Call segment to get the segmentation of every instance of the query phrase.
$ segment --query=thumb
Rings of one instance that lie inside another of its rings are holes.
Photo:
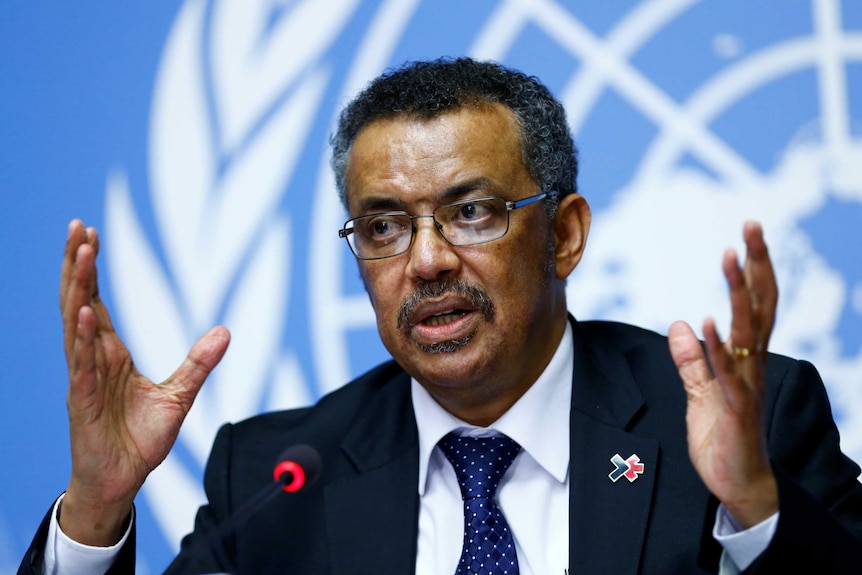
[[[677,321],[672,324],[668,332],[668,345],[674,362],[681,373],[690,371],[695,373],[699,376],[705,361],[704,355],[700,343],[691,327],[686,323],[682,321]]]
[[[686,322],[676,321],[670,328],[668,334],[668,342],[671,354],[690,400],[694,395],[698,395],[708,388],[712,379],[712,374],[699,340],[690,326]]]
[[[212,328],[206,333],[193,345],[184,361],[177,369],[162,385],[177,394],[179,398],[188,410],[201,387],[210,373],[221,360],[227,349],[230,339],[230,332],[224,326],[217,326]]]

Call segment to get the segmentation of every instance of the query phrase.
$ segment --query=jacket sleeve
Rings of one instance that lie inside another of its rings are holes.
[[[779,521],[771,543],[745,573],[758,574],[793,572],[846,574],[862,572],[862,484],[857,480],[861,468],[841,452],[839,437],[825,388],[815,368],[805,361],[788,361],[779,364],[787,369],[771,370],[777,372],[768,386],[767,404],[772,410],[767,415],[767,434],[768,448],[777,479],[779,494]]]

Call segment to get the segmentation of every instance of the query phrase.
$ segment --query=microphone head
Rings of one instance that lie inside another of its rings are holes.
[[[322,467],[321,458],[317,450],[308,445],[298,444],[287,448],[277,458],[273,474],[275,481],[282,484],[282,489],[287,492],[296,492],[304,487],[312,484],[319,478]]]

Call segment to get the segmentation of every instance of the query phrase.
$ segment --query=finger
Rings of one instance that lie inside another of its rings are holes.
[[[759,328],[759,322],[752,300],[752,294],[743,271],[739,266],[736,251],[728,250],[725,254],[723,265],[725,275],[730,291],[731,310],[732,314],[729,338],[722,347],[721,359],[726,363],[725,372],[740,376],[742,381],[750,385],[757,385],[760,379],[766,342],[761,339],[762,334]],[[711,361],[719,361],[718,357],[713,357],[707,344],[708,355]],[[717,366],[713,365],[717,378],[719,374]],[[715,334],[716,342],[720,341],[716,330]]]
[[[76,220],[69,226],[74,239],[67,244],[67,253],[74,244],[78,249],[73,255],[74,259],[68,263],[64,262],[63,295],[61,307],[64,324],[64,341],[67,353],[67,357],[71,357],[71,349],[74,344],[78,313],[82,306],[90,306],[95,316],[96,335],[113,333],[114,329],[110,314],[99,296],[97,273],[95,262],[99,247],[99,239],[95,228],[84,228],[80,220]],[[71,254],[67,254],[67,262]]]
[[[78,248],[82,243],[86,242],[86,234],[82,233],[83,227],[83,223],[78,219],[74,219],[69,223],[61,271],[60,294],[60,306],[62,311],[65,304],[65,295],[71,282],[74,271]]]
[[[202,385],[211,372],[221,360],[228,347],[230,335],[227,329],[220,325],[211,329],[198,340],[192,347],[187,357],[181,365],[163,385],[165,389],[170,389],[176,393],[186,411],[191,408],[192,403]]]
[[[67,357],[70,361],[75,343],[79,312],[83,306],[91,304],[92,300],[90,294],[91,290],[90,286],[95,265],[94,259],[95,255],[91,246],[85,243],[78,244],[63,296],[62,315],[64,330],[64,341]]]
[[[708,317],[703,323],[704,345],[717,384],[718,392],[723,404],[735,412],[739,411],[743,398],[742,394],[745,390],[744,380],[739,377],[738,370],[734,357],[728,351],[727,346],[723,344],[713,319]]]
[[[749,221],[744,225],[743,234],[747,249],[744,271],[745,281],[749,288],[751,295],[753,314],[759,342],[762,348],[766,349],[774,323],[778,298],[778,289],[774,271],[768,249],[764,240],[762,226],[757,222]]]
[[[96,316],[98,331],[101,334],[109,334],[115,332],[110,313],[99,294],[98,279],[97,280],[98,272],[96,265],[93,266],[90,288],[91,292],[90,298],[90,303]]]
[[[91,308],[85,306],[80,309],[72,354],[70,359],[69,380],[69,387],[67,401],[68,410],[71,418],[76,419],[89,411],[93,406],[94,399],[98,384],[95,342],[95,317]]]
[[[737,254],[735,250],[729,249],[724,254],[722,266],[729,290],[732,317],[730,330],[729,341],[734,346],[754,350],[757,346],[757,332],[753,324],[754,318],[752,307],[751,295],[742,270],[739,265]]]
[[[91,302],[96,316],[99,332],[114,332],[113,323],[109,312],[101,299],[98,278],[98,267],[94,265],[92,271],[92,276],[89,286],[91,298]],[[87,243],[93,248],[94,258],[97,258],[100,250],[100,238],[95,227],[88,227],[86,230]]]
[[[668,342],[671,355],[689,396],[699,394],[704,386],[709,384],[712,375],[701,345],[691,327],[686,322],[678,321],[671,325],[668,334]]]
[[[93,227],[86,227],[87,242],[93,247],[94,251],[98,254],[100,246],[100,242],[97,230]]]
[[[98,256],[100,244],[98,233],[94,227],[88,227],[85,231],[87,243],[91,246],[94,254],[94,261]],[[92,298],[98,297],[99,292],[98,279],[98,270],[94,266],[92,280],[90,286]]]
[[[84,228],[83,223],[78,219],[70,221],[67,239],[65,247],[63,265],[61,270],[60,303],[62,308],[65,302],[64,296],[75,276],[75,269],[78,262],[78,251],[81,245],[86,244],[92,248],[95,260],[100,248],[100,241],[96,229],[92,227]],[[95,295],[99,292],[95,274],[90,287]]]

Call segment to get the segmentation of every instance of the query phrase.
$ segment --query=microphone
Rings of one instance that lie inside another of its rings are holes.
[[[281,492],[294,493],[313,484],[320,476],[322,468],[321,457],[315,448],[304,444],[296,444],[284,450],[276,460],[273,470],[273,481],[246,501],[237,511],[201,540],[191,546],[187,552],[180,555],[165,573],[181,573],[179,567],[186,567],[189,561],[199,558],[203,551],[232,533],[263,508]]]
[[[253,496],[228,519],[217,532],[220,539],[229,534],[259,511],[278,494],[282,491],[292,493],[314,483],[319,477],[322,467],[320,455],[313,447],[303,444],[296,444],[284,450],[277,459],[273,471],[273,482]]]
[[[274,479],[281,484],[284,492],[293,493],[308,485],[313,484],[319,477],[322,467],[320,455],[314,448],[303,444],[299,444],[288,448],[279,456],[273,474]]]
[[[253,496],[241,507],[214,533],[221,539],[232,532],[259,511],[278,494],[282,491],[293,493],[313,483],[319,477],[322,467],[320,455],[314,448],[304,444],[296,444],[284,450],[277,459],[273,471],[274,482],[270,484]]]

